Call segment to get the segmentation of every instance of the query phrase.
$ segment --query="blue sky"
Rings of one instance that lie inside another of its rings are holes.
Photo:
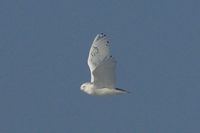
[[[199,59],[200,55],[200,18],[199,14],[200,10],[200,2],[196,0],[170,0],[166,1],[154,0],[149,1],[141,0],[126,0],[122,1],[112,0],[109,1],[105,0],[100,1],[94,0],[83,1],[79,0],[59,0],[55,1],[51,0],[0,0],[0,59],[1,63],[0,68],[0,133],[68,133],[79,132],[86,133],[90,132],[97,133],[178,133],[199,132],[200,114],[199,96],[200,90],[200,63]],[[118,60],[117,71],[117,86],[128,90],[132,92],[131,94],[118,96],[106,97],[98,97],[90,96],[80,91],[80,85],[84,82],[90,80],[89,69],[86,62],[89,49],[94,37],[101,32],[106,33],[110,39],[112,55]]]

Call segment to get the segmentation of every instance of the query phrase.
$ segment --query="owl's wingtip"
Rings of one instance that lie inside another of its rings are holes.
[[[115,88],[115,89],[125,93],[132,93],[128,91],[123,89],[117,88]]]

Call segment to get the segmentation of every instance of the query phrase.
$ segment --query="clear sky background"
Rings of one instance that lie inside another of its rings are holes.
[[[0,133],[118,133],[200,133],[200,97],[200,0],[194,0],[95,0],[0,0]],[[117,70],[117,86],[128,90],[132,92],[131,94],[107,97],[98,97],[90,96],[80,91],[80,85],[84,82],[90,80],[89,69],[86,62],[90,46],[96,34],[101,32],[106,33],[110,39],[111,45],[111,51],[118,61]]]

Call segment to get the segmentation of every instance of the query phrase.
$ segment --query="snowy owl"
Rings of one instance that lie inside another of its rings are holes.
[[[115,77],[115,73],[116,61],[112,55],[111,57],[110,51],[110,47],[108,39],[105,34],[101,33],[102,34],[97,34],[97,35],[94,40],[90,49],[89,54],[88,60],[87,62],[90,69],[91,75],[91,82],[87,82],[82,84],[80,88],[82,91],[90,95],[100,96],[109,95],[113,95],[127,93],[128,91],[122,89],[116,88],[115,87],[115,81],[116,81]]]

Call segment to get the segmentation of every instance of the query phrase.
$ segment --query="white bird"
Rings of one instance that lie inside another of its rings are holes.
[[[90,95],[102,96],[107,95],[113,95],[127,93],[128,91],[122,89],[116,88],[115,87],[115,81],[116,83],[115,74],[116,62],[114,58],[114,57],[111,56],[110,51],[110,47],[109,42],[105,34],[101,33],[102,34],[97,34],[97,35],[94,40],[90,49],[89,54],[88,61],[88,65],[90,69],[91,75],[91,82],[87,82],[82,84],[80,88],[82,91]]]

